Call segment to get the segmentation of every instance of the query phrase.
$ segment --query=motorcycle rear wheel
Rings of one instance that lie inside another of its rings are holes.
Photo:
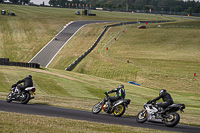
[[[173,127],[177,125],[179,123],[180,119],[180,115],[179,114],[175,112],[172,112],[169,114],[170,118],[166,118],[164,121],[164,124],[169,127]]]
[[[92,109],[92,113],[94,114],[98,114],[102,109],[102,105],[99,101],[99,103],[95,104]]]
[[[147,121],[147,112],[144,110],[143,110],[139,112],[136,117],[136,121],[139,123],[143,123]]]
[[[27,104],[29,102],[30,98],[30,94],[28,93],[23,93],[22,96],[21,100],[19,101],[23,104]]]
[[[10,92],[7,97],[6,100],[6,101],[10,103],[11,101],[12,103],[12,92]]]
[[[117,108],[116,106],[113,113],[115,115],[113,116],[120,117],[124,114],[126,109],[124,104],[122,104],[118,105]]]

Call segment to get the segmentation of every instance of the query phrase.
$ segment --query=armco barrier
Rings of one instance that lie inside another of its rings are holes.
[[[0,58],[0,65],[14,66],[26,67],[35,68],[40,68],[40,64],[36,63],[32,63],[18,62],[11,62],[10,63],[9,58]]]
[[[9,58],[0,58],[0,62],[8,62],[9,60]]]
[[[79,62],[86,56],[88,55],[86,54],[88,54],[95,48],[99,41],[106,31],[107,30],[107,26],[106,26],[103,31],[92,46],[85,52],[83,53],[85,54],[83,54],[78,58],[64,70],[69,71],[70,71],[74,69]]]
[[[74,69],[78,63],[94,49],[100,40],[101,38],[107,30],[109,27],[113,27],[122,25],[133,24],[137,24],[137,22],[126,22],[122,23],[116,24],[105,26],[105,27],[103,31],[92,46],[83,54],[79,57],[71,64],[64,70],[69,71],[70,71]],[[140,21],[140,23],[147,23],[145,22],[150,23],[160,23],[167,22],[171,22],[173,21],[169,21],[165,20],[167,21]]]

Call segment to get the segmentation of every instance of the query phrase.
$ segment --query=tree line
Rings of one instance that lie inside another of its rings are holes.
[[[180,0],[74,0],[70,1],[66,0],[50,0],[49,3],[50,5],[54,6],[69,7],[76,8],[80,6],[86,6],[84,7],[91,5],[91,6],[93,9],[97,7],[109,10],[116,10],[131,11],[140,10],[149,11],[150,8],[152,12],[153,11],[158,11],[177,12],[185,12],[196,13],[200,13],[200,2],[196,2],[195,0],[186,1]]]
[[[153,12],[158,11],[177,12],[183,12],[196,13],[200,13],[200,2],[197,2],[194,0],[185,1],[181,0],[50,0],[49,3],[51,6],[55,6],[71,8],[82,8],[89,7],[93,9],[97,8],[102,8],[106,10],[110,10],[127,11],[133,11],[138,10],[149,11],[149,9]],[[28,4],[30,1],[31,0],[11,0],[9,1],[15,4],[24,2],[22,3],[24,3]],[[5,0],[0,0],[0,3],[4,1]]]

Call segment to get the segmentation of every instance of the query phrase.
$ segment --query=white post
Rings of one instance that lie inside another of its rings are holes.
[[[137,25],[138,23],[138,11],[137,13]]]

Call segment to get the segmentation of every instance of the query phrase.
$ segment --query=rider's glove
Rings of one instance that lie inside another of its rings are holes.
[[[17,84],[14,84],[11,86],[12,88],[17,86]]]
[[[107,94],[107,92],[104,92],[104,94]]]
[[[154,101],[150,100],[146,103],[150,103],[149,104],[153,102]]]

